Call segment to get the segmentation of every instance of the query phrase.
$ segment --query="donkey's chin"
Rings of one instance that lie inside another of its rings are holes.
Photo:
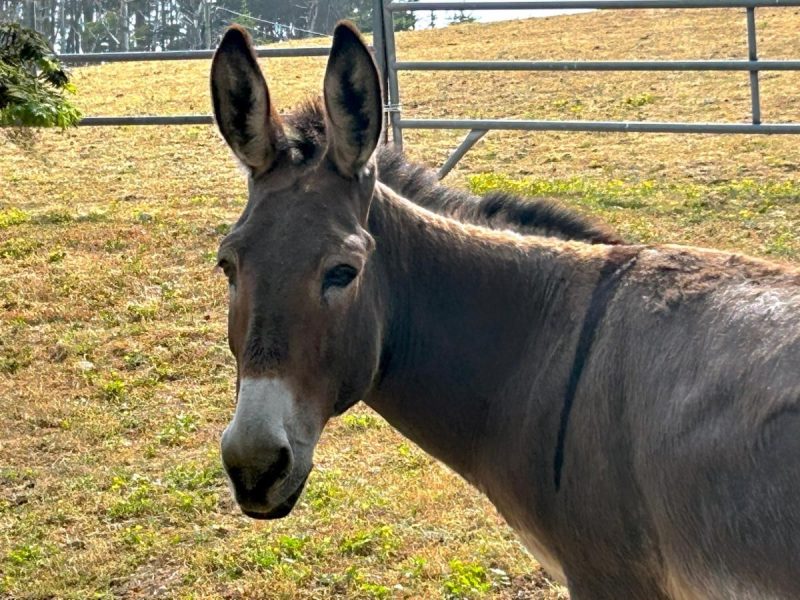
[[[245,507],[240,504],[240,508],[243,514],[251,518],[261,520],[271,520],[283,518],[291,512],[303,491],[308,475],[306,475],[294,491],[284,500],[278,505],[268,509],[263,510],[251,506]]]

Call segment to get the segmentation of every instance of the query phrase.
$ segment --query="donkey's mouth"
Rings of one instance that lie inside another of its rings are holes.
[[[257,511],[241,507],[242,513],[251,518],[261,520],[272,520],[282,518],[286,516],[292,511],[304,488],[308,475],[306,475],[297,488],[285,501],[268,511]]]

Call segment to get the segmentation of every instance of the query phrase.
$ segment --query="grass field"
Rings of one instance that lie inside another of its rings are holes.
[[[291,517],[274,523],[253,522],[238,514],[222,479],[216,440],[233,412],[234,367],[225,340],[225,284],[213,269],[216,244],[244,205],[245,183],[215,131],[209,127],[79,129],[65,133],[41,132],[32,147],[3,141],[0,159],[0,598],[566,598],[564,590],[548,581],[489,504],[454,475],[400,437],[379,417],[362,406],[331,424],[323,436],[307,490]],[[449,178],[454,185],[552,196],[610,222],[632,241],[689,243],[741,251],[778,260],[800,262],[800,139],[793,137],[490,133]],[[747,74],[415,74],[403,75],[403,105],[408,116],[433,116],[746,121],[749,107]],[[744,11],[592,13],[513,23],[462,26],[397,36],[401,58],[740,58],[746,56]],[[109,64],[75,70],[79,106],[89,114],[208,113],[207,62]],[[276,103],[284,108],[319,90],[323,59],[280,59],[264,63]],[[759,10],[759,45],[762,58],[800,57],[800,10]],[[765,122],[800,121],[800,73],[767,73],[762,75]],[[406,139],[412,157],[437,166],[459,139],[454,132],[412,132]]]

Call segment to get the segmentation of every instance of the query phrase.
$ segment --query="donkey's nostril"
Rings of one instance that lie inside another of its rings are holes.
[[[283,480],[288,476],[291,469],[291,452],[288,446],[280,449],[278,453],[278,458],[275,462],[272,469],[276,476],[276,480]]]
[[[266,451],[251,453],[237,452],[239,449],[223,443],[222,455],[223,463],[230,478],[238,493],[243,492],[256,498],[263,498],[270,489],[283,482],[291,472],[292,466],[292,451],[288,445]]]

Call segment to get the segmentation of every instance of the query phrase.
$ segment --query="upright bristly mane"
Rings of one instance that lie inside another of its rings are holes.
[[[434,171],[424,166],[408,162],[402,153],[389,146],[383,146],[378,149],[377,159],[380,179],[395,191],[427,209],[463,222],[484,226],[493,229],[509,229],[518,233],[606,244],[622,244],[623,240],[609,228],[553,200],[541,198],[526,198],[499,191],[480,196],[440,184]]]
[[[509,230],[528,235],[537,235],[604,244],[624,244],[623,240],[608,227],[553,200],[542,198],[525,198],[502,192],[493,192],[480,196],[442,185],[438,180],[435,172],[427,167],[409,162],[402,153],[387,145],[380,145],[377,150],[378,178],[387,186],[416,204],[436,213],[464,222],[500,230]],[[325,115],[322,103],[317,100],[304,103],[295,113],[285,116],[284,122],[289,125],[288,142],[296,152],[298,162],[312,162],[320,156],[325,147]]]

